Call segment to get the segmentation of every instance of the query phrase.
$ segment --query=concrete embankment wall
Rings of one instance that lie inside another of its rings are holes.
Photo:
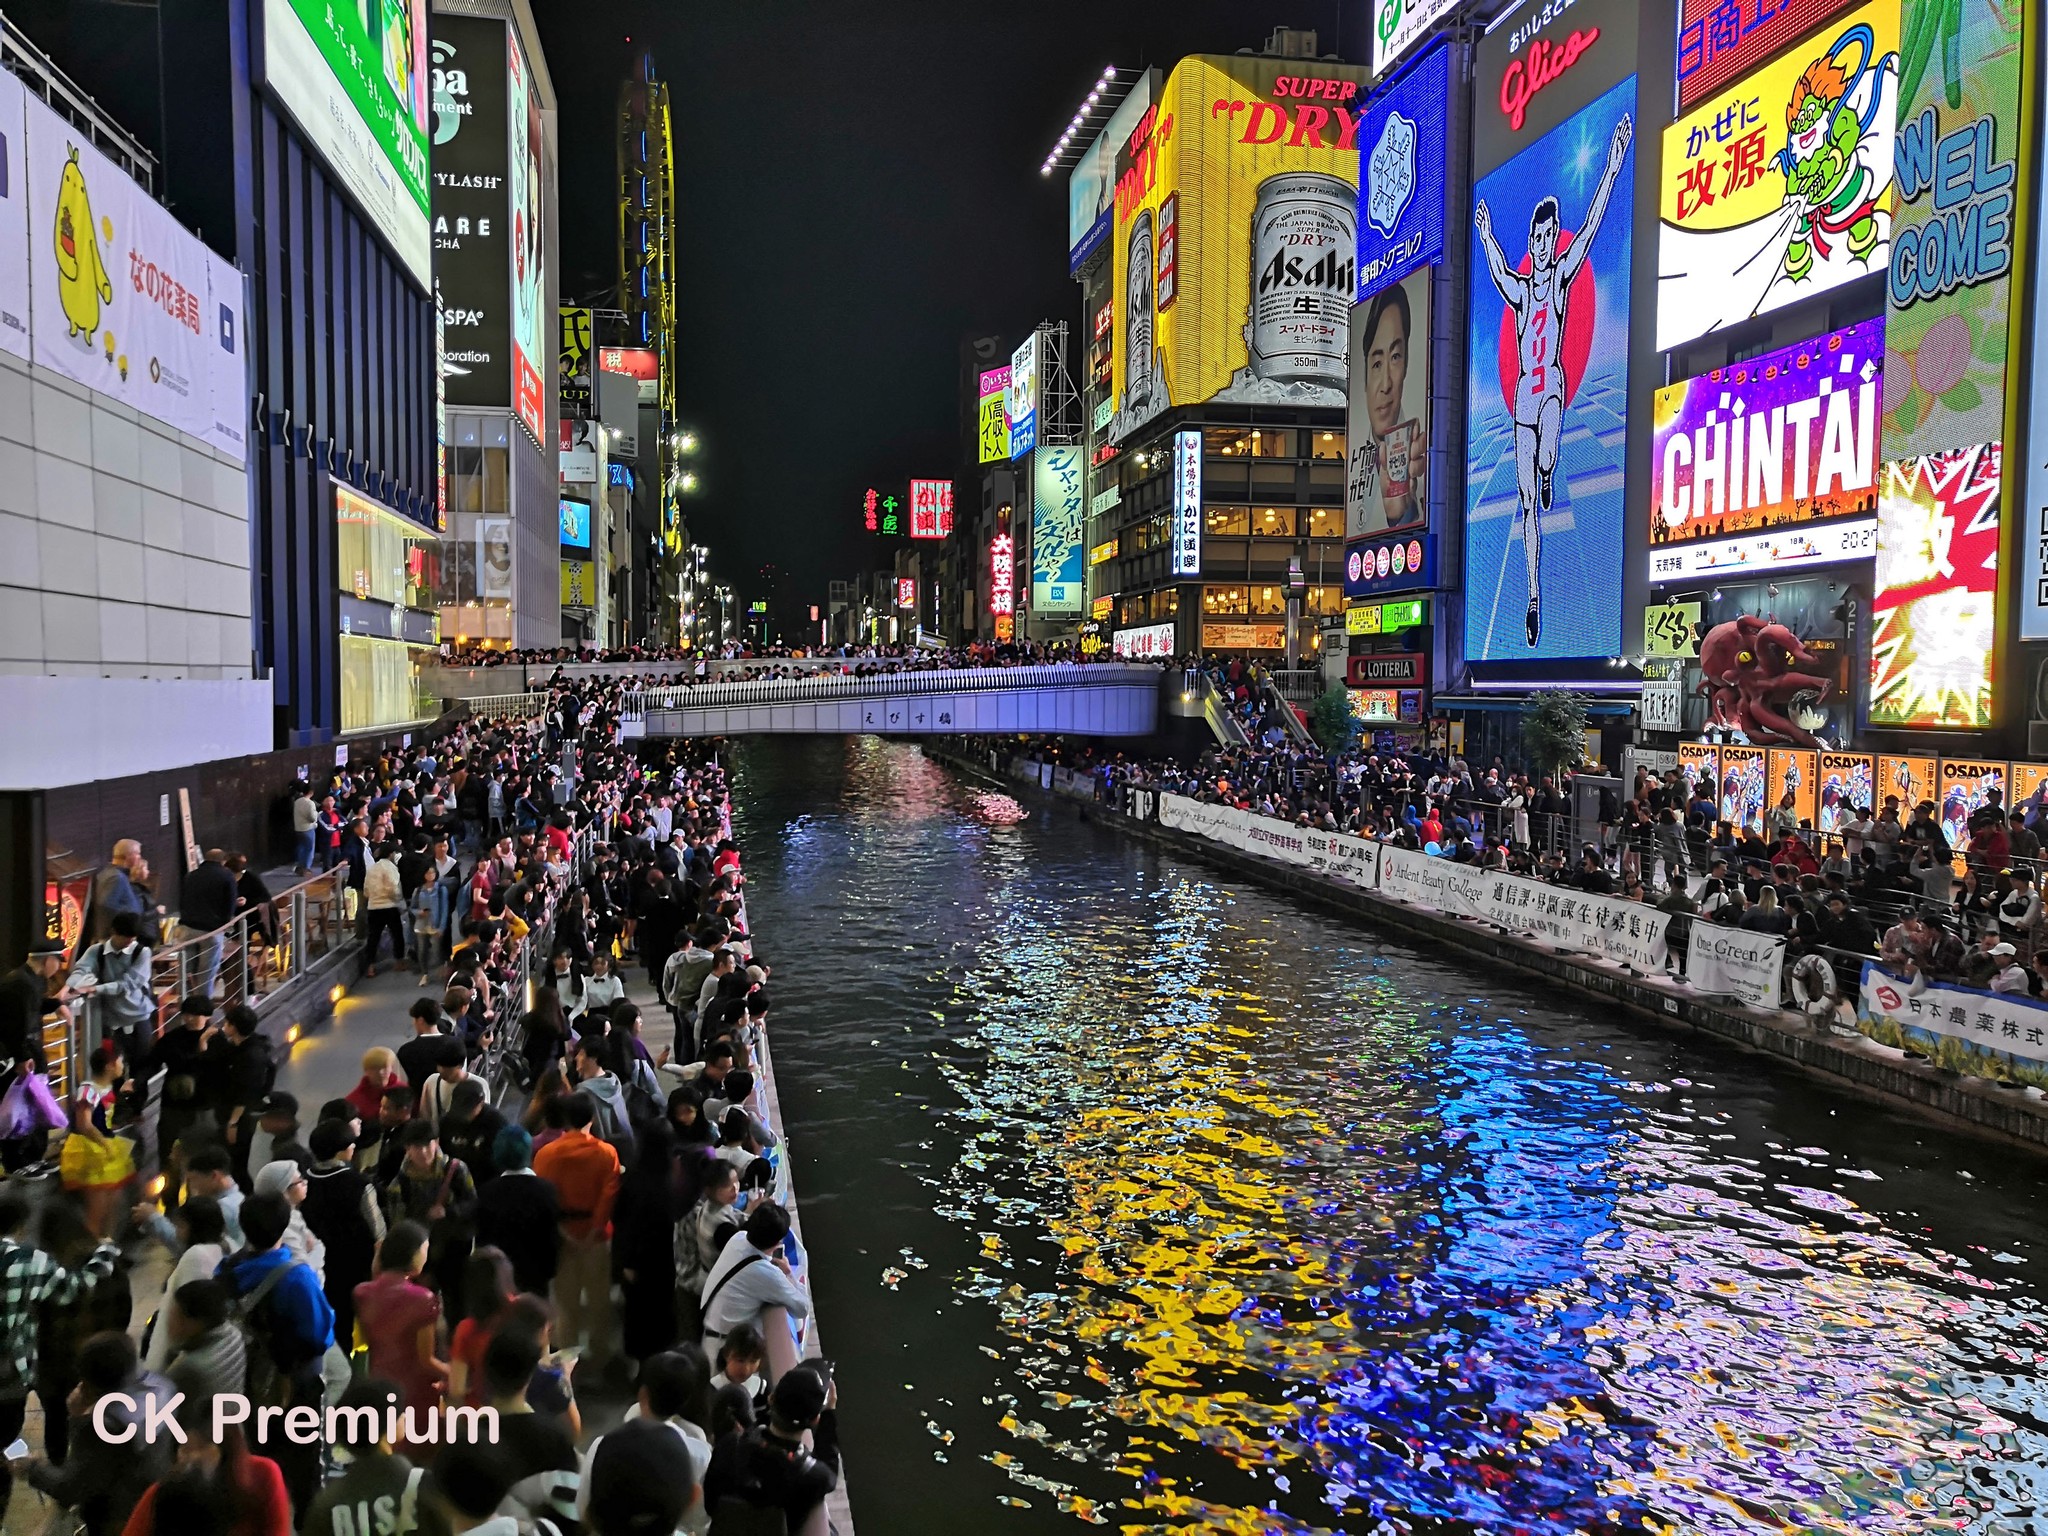
[[[1678,978],[1633,974],[1474,923],[1417,908],[1318,874],[1138,819],[1096,802],[1086,776],[1062,774],[1051,789],[1041,788],[1036,771],[1027,781],[1003,776],[979,761],[928,744],[926,755],[967,776],[1026,798],[1054,802],[1130,836],[1381,930],[1399,933],[1419,943],[1450,947],[1619,1007],[1676,1034],[1711,1038],[1791,1063],[1840,1090],[1936,1121],[1950,1129],[2048,1154],[2048,1103],[2037,1090],[2005,1088],[1985,1079],[1954,1074],[1863,1036],[1842,1036],[1791,1011],[1759,1009],[1694,993]]]

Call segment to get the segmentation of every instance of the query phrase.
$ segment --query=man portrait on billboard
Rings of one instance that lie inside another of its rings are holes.
[[[1566,400],[1564,341],[1572,284],[1584,267],[1624,162],[1632,133],[1632,118],[1624,111],[1612,134],[1606,164],[1583,221],[1560,252],[1561,208],[1555,195],[1542,196],[1531,211],[1526,272],[1510,267],[1492,231],[1490,208],[1483,198],[1476,204],[1474,221],[1493,284],[1513,317],[1517,361],[1512,398],[1520,530],[1523,541],[1529,594],[1525,625],[1528,646],[1534,649],[1540,636],[1540,519],[1550,510]]]
[[[1422,526],[1428,521],[1426,472],[1430,270],[1424,269],[1374,295],[1362,309],[1353,309],[1357,330],[1352,361],[1358,404],[1353,405],[1352,498],[1356,503],[1346,530],[1348,538]]]

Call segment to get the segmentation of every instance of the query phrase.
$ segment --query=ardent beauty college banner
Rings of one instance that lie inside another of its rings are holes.
[[[1227,806],[1205,804],[1180,796],[1163,793],[1159,798],[1159,818],[1162,825],[1339,878],[1369,889],[1377,886],[1380,846],[1367,840],[1294,826]]]

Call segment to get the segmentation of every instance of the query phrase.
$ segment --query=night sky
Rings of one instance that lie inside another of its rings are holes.
[[[1168,66],[1186,53],[1258,49],[1277,25],[1317,29],[1320,50],[1363,56],[1365,0],[1180,0],[1172,5],[1093,0],[1036,0],[1032,5],[852,4],[807,0],[532,0],[559,103],[563,298],[599,299],[616,284],[615,121],[618,87],[639,47],[650,46],[671,94],[681,196],[680,390],[686,421],[704,440],[703,490],[689,507],[693,537],[711,547],[714,574],[750,593],[762,562],[775,561],[795,579],[790,598],[822,602],[825,582],[888,566],[894,550],[859,530],[863,489],[901,490],[910,476],[959,472],[957,369],[964,336],[999,333],[1012,346],[1040,319],[1078,321],[1078,293],[1066,271],[1066,177],[1037,174],[1045,155],[1104,66]],[[160,137],[152,12],[122,0],[6,0],[7,14],[147,145]]]
[[[670,89],[681,195],[680,399],[708,446],[704,491],[689,510],[693,536],[712,547],[714,572],[746,590],[764,560],[790,569],[801,601],[822,601],[825,581],[888,565],[894,551],[859,529],[861,491],[959,468],[957,372],[960,342],[967,334],[1001,334],[1013,345],[1040,318],[1078,320],[1078,291],[1066,271],[1066,178],[1038,175],[1045,155],[1104,66],[1168,65],[1186,53],[1259,48],[1277,24],[1315,28],[1330,52],[1341,0],[1186,0],[1170,6],[1046,0],[1026,6],[866,5],[787,0],[741,5],[533,0],[560,106],[564,296],[588,297],[616,283],[613,118],[618,84],[633,49],[648,44]],[[1363,45],[1363,4],[1346,4],[1347,54]]]

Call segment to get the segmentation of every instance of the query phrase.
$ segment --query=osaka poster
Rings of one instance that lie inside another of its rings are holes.
[[[1475,258],[1472,262],[1466,527],[1466,654],[1472,661],[1611,656],[1620,651],[1629,303],[1632,242],[1636,81],[1630,76],[1480,181],[1475,192]]]

